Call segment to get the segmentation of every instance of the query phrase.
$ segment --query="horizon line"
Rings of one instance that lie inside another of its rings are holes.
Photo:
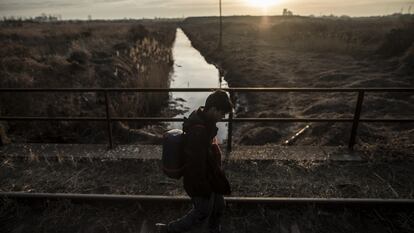
[[[90,19],[86,18],[64,18],[59,14],[44,14],[46,15],[28,16],[8,16],[0,15],[0,21],[11,20],[19,20],[26,21],[35,19],[38,17],[46,16],[47,17],[51,16],[54,17],[60,17],[59,21],[67,21],[71,20],[84,21],[96,21],[100,20],[104,21],[133,20],[141,20],[145,19],[149,20],[166,19],[184,19],[188,18],[209,17],[221,17],[216,15],[201,15],[169,17],[163,17],[159,16],[134,18],[130,17],[120,18],[94,18]],[[303,17],[322,18],[326,17],[345,18],[367,18],[376,17],[399,16],[403,16],[414,15],[414,13],[400,13],[396,12],[396,13],[380,15],[374,15],[352,16],[344,14],[338,15],[332,14],[324,15],[326,14],[316,15],[312,14],[306,15],[299,15],[285,16],[281,14],[269,15],[251,15],[247,14],[241,15],[223,15],[222,17]]]

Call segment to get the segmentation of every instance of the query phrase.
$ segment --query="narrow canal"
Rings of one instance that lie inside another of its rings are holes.
[[[220,76],[219,71],[214,65],[207,63],[204,57],[191,44],[191,42],[182,30],[183,29],[177,28],[175,43],[173,48],[174,64],[174,69],[170,78],[170,88],[216,88],[220,87],[224,88],[228,86],[227,82]],[[206,92],[172,92],[170,95],[170,101],[175,104],[169,106],[172,108],[177,108],[182,112],[174,117],[177,118],[188,117],[191,112],[199,107],[204,105],[205,100],[210,93]],[[221,142],[227,138],[227,123],[221,122],[217,124],[219,129],[218,136],[219,141]],[[182,128],[182,123],[180,122],[170,123],[170,128]]]

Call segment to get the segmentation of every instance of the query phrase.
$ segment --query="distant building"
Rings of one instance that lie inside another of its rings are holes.
[[[40,15],[42,16],[38,16],[34,18],[34,21],[41,22],[54,22],[59,20],[60,16],[58,15],[59,16],[51,15],[47,15],[43,13],[43,14]]]
[[[285,8],[284,10],[283,8],[283,16],[293,16],[293,15],[292,11],[289,11],[289,10]]]

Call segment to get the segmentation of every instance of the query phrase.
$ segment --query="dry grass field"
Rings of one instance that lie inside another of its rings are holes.
[[[359,18],[323,18],[301,17],[223,17],[223,50],[218,49],[219,32],[218,19],[214,17],[206,17],[188,18],[183,22],[182,27],[196,48],[211,62],[221,69],[230,87],[335,87],[339,88],[374,87],[414,87],[414,17],[409,15],[396,16]],[[302,117],[347,118],[352,117],[355,110],[357,94],[329,93],[322,94],[312,93],[248,93],[235,96],[239,104],[236,114],[240,117]],[[414,129],[413,124],[390,124],[374,123],[360,125],[358,133],[358,146],[377,145],[403,148],[413,148]],[[413,95],[405,93],[366,93],[361,117],[384,118],[412,118],[414,114]],[[306,124],[267,123],[263,124],[240,124],[235,125],[236,142],[240,144],[262,144],[273,143],[280,144],[303,128]],[[296,145],[347,145],[350,135],[351,125],[346,123],[314,123],[306,133],[296,141]]]
[[[102,21],[80,22],[68,22],[42,23],[24,22],[16,23],[4,22],[0,23],[0,88],[92,88],[97,87],[108,88],[169,87],[169,74],[173,66],[172,47],[175,37],[175,22],[135,21]],[[104,95],[95,93],[1,93],[0,98],[0,109],[2,116],[47,116],[100,117],[105,116]],[[26,123],[8,122],[8,136],[14,141],[25,141],[94,143],[106,141],[105,124],[90,122],[36,122]],[[128,117],[157,115],[164,108],[168,100],[168,93],[159,94],[155,93],[111,93],[110,98],[110,108],[112,116]],[[118,141],[133,140],[124,135],[133,135],[130,128],[141,128],[141,124],[116,123],[114,129]]]
[[[322,198],[381,198],[388,199],[397,198],[412,199],[414,195],[414,181],[412,180],[414,163],[412,159],[404,161],[387,161],[353,162],[321,161],[269,160],[253,160],[237,160],[227,161],[225,165],[226,174],[231,182],[233,196],[264,197],[299,197]],[[5,192],[71,193],[85,193],[135,195],[155,195],[180,196],[185,195],[182,185],[182,181],[167,178],[160,170],[161,164],[159,160],[144,160],[140,159],[122,160],[82,160],[78,158],[68,158],[62,157],[57,160],[45,160],[34,157],[23,161],[18,158],[5,158],[1,160],[0,181],[0,191]]]

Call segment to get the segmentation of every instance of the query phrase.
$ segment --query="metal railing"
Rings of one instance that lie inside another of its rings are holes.
[[[414,199],[391,199],[369,198],[307,198],[285,197],[227,197],[226,195],[225,199],[228,203],[251,204],[256,204],[269,205],[274,204],[279,206],[283,205],[296,206],[302,205],[303,206],[309,205],[321,207],[339,207],[376,208],[394,208],[400,210],[414,210]],[[66,193],[37,193],[15,192],[0,192],[0,199],[8,199],[22,201],[26,201],[30,204],[37,203],[37,201],[43,201],[64,200],[73,201],[79,203],[97,203],[101,204],[118,203],[134,203],[138,202],[145,203],[183,203],[190,202],[190,198],[185,196],[170,196],[148,195],[128,195],[106,194],[88,194]]]
[[[361,122],[414,122],[414,118],[403,119],[385,118],[360,118],[363,104],[364,96],[366,92],[375,92],[379,93],[388,92],[401,92],[414,93],[414,88],[0,88],[0,93],[9,92],[60,92],[79,93],[89,92],[104,93],[105,101],[106,117],[29,117],[7,116],[0,116],[0,120],[7,121],[105,121],[107,125],[109,148],[113,148],[112,122],[117,121],[166,122],[182,122],[184,118],[141,117],[115,117],[111,116],[109,106],[109,93],[144,92],[211,92],[219,89],[229,92],[231,97],[234,93],[247,92],[298,92],[345,93],[358,93],[356,106],[353,118],[234,118],[232,111],[228,118],[220,121],[228,123],[227,151],[232,151],[232,134],[234,122],[347,122],[352,123],[351,135],[348,146],[351,150],[355,144],[358,125]]]

